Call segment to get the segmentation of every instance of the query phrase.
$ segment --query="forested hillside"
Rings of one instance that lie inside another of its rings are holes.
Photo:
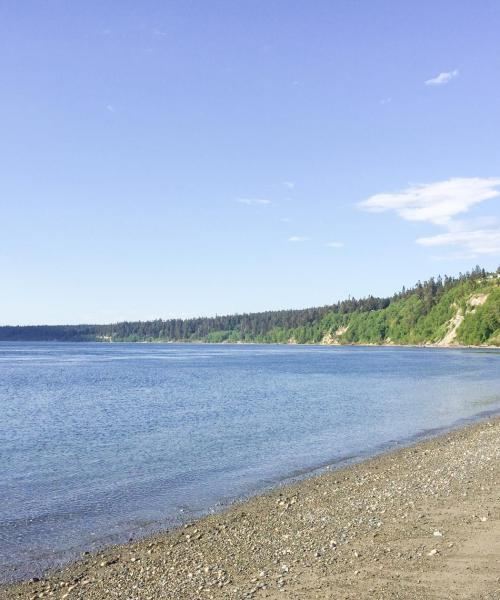
[[[327,306],[300,310],[287,310],[191,319],[158,320],[141,322],[124,322],[106,325],[0,327],[0,341],[80,341],[127,342],[151,341],[164,342],[232,342],[345,344],[366,343],[371,344],[500,345],[500,271],[491,274],[477,267],[471,272],[454,277],[434,278],[399,292],[388,298],[367,297],[359,300],[352,298]]]

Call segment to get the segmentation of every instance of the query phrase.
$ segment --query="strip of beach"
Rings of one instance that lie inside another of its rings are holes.
[[[462,599],[487,600],[500,599],[500,418],[495,418],[338,470],[331,470],[232,506],[224,513],[208,516],[177,530],[84,556],[81,560],[38,580],[6,586],[0,589],[0,598],[34,600],[39,598],[152,600],[265,599],[417,599]]]

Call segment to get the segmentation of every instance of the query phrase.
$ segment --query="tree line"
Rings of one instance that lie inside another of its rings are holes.
[[[172,341],[286,341],[290,335],[300,342],[317,341],[318,336],[325,334],[325,327],[334,328],[347,323],[346,316],[360,315],[382,311],[405,300],[414,299],[418,302],[419,317],[429,314],[447,292],[461,283],[484,280],[496,276],[477,266],[473,270],[454,277],[444,276],[417,283],[411,288],[405,288],[389,297],[375,297],[371,295],[358,299],[351,297],[333,304],[312,308],[269,311],[210,317],[143,321],[126,321],[112,324],[98,325],[87,324],[72,325],[0,326],[0,340],[5,341]],[[383,337],[383,331],[378,331],[378,337]],[[357,341],[347,336],[345,341]]]

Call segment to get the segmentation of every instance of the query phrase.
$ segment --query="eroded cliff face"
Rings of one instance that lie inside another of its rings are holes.
[[[340,338],[343,334],[347,332],[349,326],[343,326],[338,328],[335,332],[329,332],[325,334],[321,341],[321,344],[326,345],[336,345],[340,344]]]
[[[467,313],[474,313],[477,307],[483,305],[486,301],[489,295],[484,293],[482,294],[473,294],[467,302],[465,314],[464,315],[460,307],[456,306],[456,313],[449,322],[447,331],[443,338],[434,345],[438,346],[447,346],[457,344],[457,332]]]

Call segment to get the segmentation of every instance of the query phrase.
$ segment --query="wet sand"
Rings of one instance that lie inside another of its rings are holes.
[[[204,518],[175,531],[106,550],[83,559],[38,581],[26,582],[0,588],[0,598],[139,599],[311,599],[500,599],[500,418],[493,419],[339,470],[333,470],[234,505],[224,513]]]

